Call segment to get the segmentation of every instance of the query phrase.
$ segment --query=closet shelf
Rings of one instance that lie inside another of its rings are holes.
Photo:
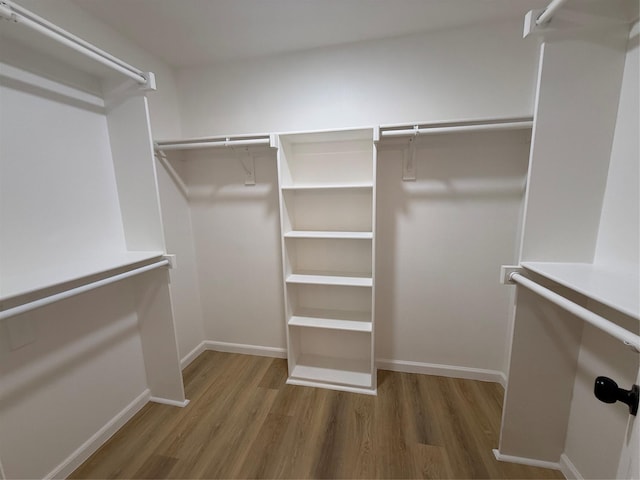
[[[315,355],[302,355],[295,366],[287,383],[295,384],[297,380],[306,380],[312,382],[317,382],[347,385],[370,389],[372,384],[372,377],[369,362],[360,360],[338,358]]]
[[[345,190],[354,189],[373,189],[373,183],[319,183],[315,184],[307,184],[285,185],[280,188],[285,191],[290,190],[332,190],[347,189]]]
[[[522,267],[570,289],[576,292],[634,318],[640,320],[640,276],[638,272],[619,270],[605,266],[586,263],[529,262],[521,262]]]
[[[0,302],[4,302],[14,298],[20,297],[96,275],[101,275],[111,271],[121,269],[141,263],[162,258],[165,252],[160,251],[130,251],[119,253],[112,253],[97,257],[72,259],[64,264],[63,268],[58,264],[51,263],[43,266],[38,269],[27,269],[13,273],[3,272],[2,287],[0,294]]]
[[[284,234],[284,238],[294,238],[317,239],[357,239],[368,240],[373,239],[373,232],[345,231],[314,231],[294,230]]]
[[[310,284],[323,285],[344,286],[373,287],[373,281],[371,277],[355,276],[343,276],[320,274],[290,274],[286,279],[287,284]]]
[[[371,313],[366,312],[345,312],[325,310],[319,310],[315,311],[302,311],[290,318],[287,325],[291,326],[348,331],[372,333]]]

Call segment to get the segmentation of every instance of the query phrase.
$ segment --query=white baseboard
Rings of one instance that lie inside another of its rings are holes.
[[[213,341],[205,341],[203,342],[205,350],[253,355],[280,358],[286,358],[287,356],[285,348],[270,347],[223,342]]]
[[[440,376],[492,382],[501,384],[505,389],[507,381],[504,373],[499,371],[447,365],[408,361],[383,359],[377,359],[376,363],[378,368],[381,369],[407,373],[413,373]]]
[[[183,370],[190,364],[203,352],[207,349],[204,341],[198,345],[191,351],[181,359],[181,369]]]
[[[150,400],[150,390],[147,389],[142,393],[93,435],[77,449],[66,459],[46,476],[45,479],[60,478],[66,478],[87,459],[143,407]]]
[[[149,401],[156,403],[173,406],[181,407],[181,408],[185,407],[189,404],[190,400],[186,399],[183,401],[179,401],[158,397],[150,396]]]
[[[560,466],[560,471],[562,472],[566,479],[570,479],[583,480],[584,478],[580,473],[576,467],[564,452],[561,456],[559,464]]]
[[[501,454],[497,449],[493,449],[494,457],[499,461],[519,464],[536,467],[558,470],[562,471],[561,467],[560,462],[553,462],[534,459],[523,457]]]

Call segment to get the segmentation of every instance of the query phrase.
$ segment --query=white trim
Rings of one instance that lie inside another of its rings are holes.
[[[182,358],[180,362],[181,366],[181,370],[183,370],[189,365],[202,353],[207,350],[206,346],[205,341],[203,341],[199,344],[191,351]]]
[[[128,405],[108,422],[86,441],[59,465],[43,478],[45,479],[58,478],[66,478],[96,451],[128,421],[141,409],[146,405],[150,398],[150,390],[146,389]]]
[[[499,383],[506,389],[507,379],[504,373],[499,371],[458,366],[418,362],[398,360],[382,359],[377,359],[377,369],[389,370],[398,372],[422,374],[475,380]]]
[[[149,401],[156,403],[173,406],[180,407],[182,408],[187,406],[189,404],[190,400],[186,399],[183,401],[179,401],[158,397],[150,396]]]
[[[286,349],[282,348],[261,346],[214,341],[204,341],[205,349],[222,352],[235,353],[280,358],[287,358]]]
[[[560,471],[562,472],[566,479],[584,480],[584,477],[582,476],[577,468],[564,452],[560,458],[559,467],[560,465]]]
[[[558,470],[564,474],[561,467],[560,462],[553,462],[534,459],[523,457],[501,454],[497,449],[493,449],[494,457],[499,461],[518,464],[549,469]]]

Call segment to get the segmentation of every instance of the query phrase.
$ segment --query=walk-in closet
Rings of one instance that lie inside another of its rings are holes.
[[[640,6],[636,0],[210,0],[0,0],[0,480],[46,478],[639,478],[640,431],[637,417],[640,377]]]

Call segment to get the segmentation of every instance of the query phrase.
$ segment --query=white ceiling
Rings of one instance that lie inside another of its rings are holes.
[[[187,67],[211,64],[228,60],[276,54],[374,39],[406,35],[420,32],[513,18],[522,19],[528,10],[545,7],[549,0],[72,0],[78,5],[110,25],[121,34],[174,67]]]

